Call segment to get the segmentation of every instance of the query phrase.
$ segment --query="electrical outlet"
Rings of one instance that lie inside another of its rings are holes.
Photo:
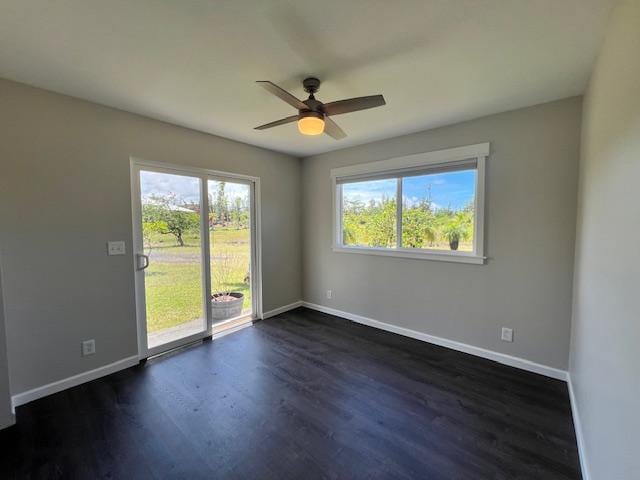
[[[95,345],[95,341],[94,339],[90,339],[82,342],[82,355],[84,356],[91,355],[95,354],[96,350]]]
[[[126,252],[125,243],[124,241],[109,241],[107,244],[108,255],[110,256],[115,255],[125,255]]]
[[[504,341],[509,342],[513,342],[513,329],[509,328],[503,327],[501,331],[501,340]]]
[[[332,299],[332,290],[327,290],[326,294],[326,298],[328,299]]]

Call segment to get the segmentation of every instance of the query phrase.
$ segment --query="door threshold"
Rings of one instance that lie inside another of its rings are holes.
[[[217,338],[234,332],[246,327],[250,326],[255,322],[252,314],[246,315],[223,321],[213,326],[211,335],[204,336],[203,338],[193,340],[193,341],[156,353],[144,359],[145,360],[152,360],[164,355],[171,354],[192,347],[205,341]]]
[[[159,352],[142,359],[143,362],[152,361],[158,359],[161,357],[168,357],[174,354],[201,344],[211,337],[204,337],[169,349],[164,351]]]
[[[230,333],[231,330],[235,330],[241,327],[248,326],[254,323],[253,315],[248,314],[242,316],[220,322],[212,326],[212,337],[216,337],[224,333]]]

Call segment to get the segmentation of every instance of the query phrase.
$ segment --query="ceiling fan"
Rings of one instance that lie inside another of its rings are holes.
[[[341,100],[328,103],[323,103],[317,100],[314,95],[319,89],[321,81],[316,78],[310,77],[303,80],[303,88],[310,95],[307,100],[301,101],[296,97],[270,81],[257,81],[262,87],[298,110],[298,114],[294,115],[256,127],[255,130],[263,130],[297,121],[300,133],[307,135],[318,135],[325,133],[333,138],[338,140],[346,137],[346,133],[329,117],[333,116],[386,105],[383,95],[374,95]]]

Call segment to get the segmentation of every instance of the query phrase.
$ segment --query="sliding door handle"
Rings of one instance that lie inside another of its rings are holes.
[[[149,256],[144,254],[137,254],[138,264],[138,270],[145,270],[149,265]]]

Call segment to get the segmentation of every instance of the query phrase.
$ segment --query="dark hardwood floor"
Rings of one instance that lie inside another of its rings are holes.
[[[214,341],[169,354],[115,374],[39,400],[17,409],[17,425],[0,432],[0,478],[137,479],[169,478],[184,479],[303,479],[328,478],[363,479],[580,479],[578,460],[567,389],[564,383],[306,309],[297,309]]]

